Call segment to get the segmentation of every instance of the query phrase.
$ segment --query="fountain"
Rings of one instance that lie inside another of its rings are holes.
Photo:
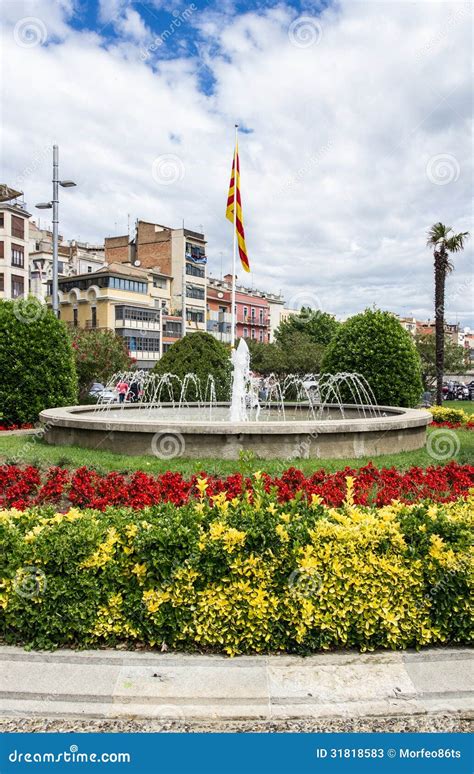
[[[302,458],[354,458],[414,450],[424,446],[427,425],[432,418],[428,411],[384,406],[378,406],[371,388],[361,375],[352,373],[325,375],[288,376],[281,382],[273,374],[261,380],[251,374],[249,350],[243,339],[232,353],[233,377],[230,403],[217,402],[214,379],[210,374],[204,386],[192,372],[179,379],[176,375],[137,371],[115,374],[106,387],[113,391],[119,381],[127,381],[128,391],[123,404],[99,399],[98,405],[49,409],[41,412],[40,419],[45,425],[45,438],[48,443],[109,450],[124,454],[154,454],[165,459],[182,456],[199,459],[210,457],[237,459],[242,451],[251,451],[263,459],[281,458],[287,460]]]

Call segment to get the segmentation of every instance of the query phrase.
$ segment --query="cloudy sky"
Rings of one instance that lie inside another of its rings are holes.
[[[50,198],[51,144],[59,143],[61,177],[74,179],[79,187],[61,192],[60,229],[65,237],[98,242],[108,235],[124,233],[136,218],[206,231],[210,269],[215,277],[231,269],[232,227],[224,217],[233,147],[233,126],[239,122],[243,206],[253,286],[283,292],[291,309],[308,303],[343,317],[372,305],[425,319],[432,314],[432,258],[425,245],[427,227],[440,220],[458,230],[471,230],[470,83],[472,5],[467,2],[390,0],[309,0],[302,3],[164,0],[3,0],[3,50],[2,179],[23,189],[31,213],[37,201]],[[447,282],[447,317],[473,327],[473,239],[463,254],[456,256],[456,272]]]

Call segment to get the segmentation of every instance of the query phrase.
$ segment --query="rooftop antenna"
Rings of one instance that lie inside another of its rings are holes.
[[[222,282],[223,278],[223,253],[221,250],[220,255],[220,279]]]
[[[127,236],[129,240],[130,234],[130,213],[128,213],[127,216]]]

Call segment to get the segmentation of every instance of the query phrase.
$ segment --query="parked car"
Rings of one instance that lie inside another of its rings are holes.
[[[101,383],[96,382],[92,384],[89,393],[89,397],[93,399],[97,402],[111,403],[118,402],[119,399],[116,391],[111,389],[107,388]]]

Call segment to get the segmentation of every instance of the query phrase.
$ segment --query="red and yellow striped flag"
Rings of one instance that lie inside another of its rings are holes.
[[[246,272],[250,272],[250,268],[245,241],[245,235],[243,223],[240,188],[240,169],[238,149],[238,144],[236,144],[227,203],[226,215],[227,219],[234,223],[234,193],[237,206],[236,216],[235,221],[239,253],[242,266]]]

